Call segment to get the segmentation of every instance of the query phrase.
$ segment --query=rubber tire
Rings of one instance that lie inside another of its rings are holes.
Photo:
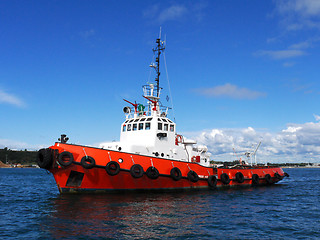
[[[155,167],[151,166],[146,170],[146,175],[151,179],[157,179],[159,176],[159,172]]]
[[[258,175],[257,174],[253,174],[252,177],[252,185],[258,185],[259,184],[259,180],[260,180]]]
[[[66,167],[71,165],[74,159],[73,154],[67,151],[65,151],[59,154],[58,163],[62,166]],[[64,159],[66,157],[70,159],[66,161]]]
[[[198,175],[195,171],[191,170],[190,170],[187,175],[187,177],[190,181],[194,183],[198,181],[199,180],[199,176]]]
[[[92,169],[95,165],[95,161],[93,157],[89,156],[86,156],[82,157],[81,161],[81,165],[86,169]]]
[[[208,184],[211,188],[215,188],[217,184],[217,180],[216,176],[212,175],[211,174],[208,178]]]
[[[37,163],[40,168],[49,169],[52,167],[53,160],[53,156],[51,151],[52,150],[47,148],[45,149],[40,149],[37,154]]]
[[[267,184],[272,184],[272,178],[270,174],[266,174],[265,176],[265,180]]]
[[[223,184],[228,185],[230,182],[231,181],[228,174],[226,173],[222,173],[220,176],[220,180],[221,180]]]
[[[244,176],[241,172],[237,172],[235,175],[236,181],[239,183],[243,183],[244,181]]]
[[[276,172],[274,175],[275,178],[279,180],[282,180],[283,178],[280,174]]]
[[[170,172],[170,174],[171,178],[175,181],[179,181],[182,177],[182,174],[179,168],[175,167],[173,167]]]
[[[143,168],[142,166],[138,164],[133,164],[135,165],[132,165],[130,169],[130,175],[131,173],[132,177],[137,178],[141,178],[143,176],[144,172]]]
[[[115,161],[110,161],[110,163],[109,161],[105,167],[106,172],[111,176],[113,176],[117,175],[120,171],[120,165]]]

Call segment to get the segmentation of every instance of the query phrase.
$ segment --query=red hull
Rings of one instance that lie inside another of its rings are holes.
[[[69,144],[57,143],[50,148],[52,163],[47,169],[52,173],[54,177],[60,192],[85,192],[90,191],[97,192],[131,190],[165,190],[188,189],[194,189],[229,186],[246,186],[272,184],[281,180],[286,175],[281,168],[258,167],[226,168],[219,168],[205,167],[195,163],[174,160],[162,158],[154,158],[146,156],[83,146]],[[105,167],[111,160],[119,163],[120,168],[118,173],[113,176],[108,174]],[[63,152],[71,153],[73,158],[69,166],[62,166],[61,161],[61,156]],[[141,177],[133,176],[130,168],[135,164],[141,165],[143,169],[143,173]],[[145,173],[149,167],[153,167],[157,169],[159,174],[156,179],[152,179]],[[181,172],[181,179],[175,181],[170,173],[173,167],[178,168]],[[84,158],[94,158],[94,164],[89,167],[80,162]],[[191,179],[187,176],[190,171],[194,171],[198,177],[197,179]],[[243,181],[241,184],[236,177],[236,172],[241,172]],[[223,172],[228,175],[229,181],[223,181],[222,176]],[[251,177],[255,174],[258,174],[258,180]],[[216,176],[211,181],[209,184],[209,176]],[[271,178],[266,179],[266,175],[270,175]]]

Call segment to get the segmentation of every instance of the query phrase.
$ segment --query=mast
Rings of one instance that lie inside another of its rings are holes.
[[[157,47],[153,49],[153,51],[156,55],[156,61],[155,59],[156,64],[155,68],[156,72],[156,76],[155,80],[156,84],[156,96],[159,97],[159,93],[160,85],[159,87],[160,70],[160,56],[161,52],[165,49],[164,43],[165,42],[161,41],[161,27],[160,30],[159,38],[157,39],[156,40]]]

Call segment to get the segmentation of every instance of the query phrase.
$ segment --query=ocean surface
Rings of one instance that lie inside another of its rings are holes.
[[[52,176],[42,169],[0,169],[0,239],[320,239],[320,168],[307,168],[303,169],[284,169],[291,176],[273,186],[242,189],[206,190],[191,192],[110,194],[98,195],[60,195]]]

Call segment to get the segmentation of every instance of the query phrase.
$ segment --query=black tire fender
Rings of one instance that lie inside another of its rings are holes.
[[[81,165],[86,169],[92,169],[95,165],[95,159],[93,157],[89,156],[86,156],[82,157],[81,161]]]
[[[65,151],[59,154],[58,163],[62,166],[66,167],[71,165],[74,160],[73,154],[67,151]]]
[[[146,175],[151,179],[157,179],[159,176],[159,171],[157,170],[158,169],[152,166],[150,166],[146,171]]]
[[[173,180],[178,181],[182,178],[182,174],[179,168],[175,167],[173,167],[170,172],[170,175]]]
[[[271,184],[272,182],[272,178],[270,174],[267,174],[266,173],[265,178],[266,183]]]
[[[210,187],[215,188],[217,184],[217,180],[216,176],[212,175],[211,174],[208,178],[208,184]]]
[[[190,170],[187,175],[187,177],[190,181],[194,183],[198,181],[199,180],[199,176],[198,175],[195,171],[191,170]]]
[[[244,181],[244,174],[243,176],[242,172],[237,172],[235,175],[236,181],[239,183],[243,183]]]
[[[254,185],[258,185],[259,183],[259,176],[257,174],[253,174],[252,177],[252,184]]]
[[[137,178],[141,178],[143,176],[144,172],[143,168],[142,166],[138,164],[133,164],[135,165],[132,165],[130,169],[130,175],[131,173],[132,177]]]
[[[222,173],[220,176],[220,180],[221,180],[223,184],[228,185],[230,183],[230,179],[228,174],[226,173]]]
[[[47,148],[43,149],[40,149],[37,154],[37,163],[40,168],[42,168],[47,169],[47,170],[51,168],[53,163],[53,157],[51,149]]]
[[[110,161],[110,163],[109,161],[105,167],[106,172],[111,176],[113,176],[117,175],[120,171],[120,165],[115,161]]]

